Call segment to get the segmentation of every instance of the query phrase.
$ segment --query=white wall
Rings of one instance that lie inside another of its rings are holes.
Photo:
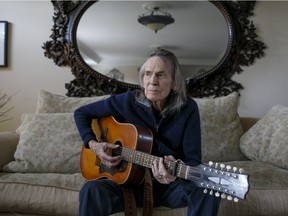
[[[261,1],[256,3],[255,10],[255,14],[252,18],[256,27],[260,39],[266,43],[267,47],[265,51],[265,57],[256,60],[255,64],[247,68],[243,68],[244,70],[241,74],[234,76],[235,80],[243,84],[244,88],[241,92],[241,96],[239,108],[239,114],[242,116],[253,116],[260,117],[266,114],[271,107],[276,104],[280,104],[288,106],[288,45],[288,30],[286,21],[288,18],[288,1],[278,1],[274,2],[270,1]]]
[[[9,95],[19,91],[13,98],[9,105],[14,106],[14,109],[8,113],[8,117],[14,117],[9,121],[0,123],[0,131],[13,130],[19,126],[21,113],[35,112],[39,90],[42,89],[55,93],[64,95],[66,90],[64,85],[74,79],[69,68],[56,66],[53,61],[43,56],[44,51],[41,47],[45,41],[49,40],[52,26],[53,7],[51,1],[0,1],[0,20],[6,20],[10,22],[9,41],[9,68],[0,68],[0,90],[4,90]],[[275,2],[262,1],[256,3],[255,10],[255,15],[253,19],[260,37],[267,45],[265,58],[257,59],[255,64],[247,68],[239,75],[235,75],[234,79],[243,84],[245,89],[241,91],[241,95],[239,110],[240,115],[245,116],[253,116],[262,117],[274,104],[282,104],[288,106],[288,98],[287,94],[288,90],[288,29],[285,22],[288,18],[288,2],[283,1]]]
[[[7,20],[9,23],[9,68],[0,68],[0,89],[10,95],[20,90],[13,98],[9,106],[14,106],[13,110],[9,112],[7,117],[12,117],[14,118],[10,121],[0,123],[0,131],[16,129],[20,122],[21,113],[28,112],[35,112],[37,98],[39,90],[42,89],[61,94],[65,94],[66,90],[64,84],[73,79],[72,75],[69,68],[61,68],[55,65],[53,61],[44,56],[44,49],[41,48],[44,42],[48,41],[52,32],[51,30],[53,23],[52,19],[53,13],[53,4],[49,1],[0,1],[0,20]]]

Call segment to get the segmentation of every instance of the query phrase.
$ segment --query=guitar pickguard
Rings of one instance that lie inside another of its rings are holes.
[[[99,169],[99,173],[108,173],[112,175],[113,176],[117,173],[122,173],[126,170],[128,163],[129,162],[123,161],[122,160],[118,166],[115,166],[111,167],[111,168],[102,163],[100,165]]]

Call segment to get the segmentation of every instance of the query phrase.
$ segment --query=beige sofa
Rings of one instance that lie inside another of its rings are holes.
[[[77,133],[73,120],[73,109],[96,100],[101,100],[108,96],[89,98],[69,98],[44,91],[40,91],[36,113],[30,114],[23,114],[21,126],[16,131],[0,132],[0,176],[0,215],[47,215],[76,216],[78,209],[78,196],[81,186],[85,181],[80,173],[79,162],[79,154],[81,150],[81,141]],[[275,106],[260,120],[253,118],[239,118],[237,113],[238,99],[238,94],[232,94],[227,96],[213,99],[195,99],[199,106],[201,121],[203,153],[203,162],[210,160],[217,161],[244,169],[249,176],[250,188],[245,201],[234,202],[222,199],[218,216],[253,215],[281,216],[288,215],[288,169],[287,165],[288,149],[287,135],[288,108],[280,106]],[[187,208],[172,209],[162,207],[154,209],[154,216],[182,216],[186,215]],[[125,213],[118,213],[113,216],[121,216]],[[140,216],[142,210],[138,209]]]

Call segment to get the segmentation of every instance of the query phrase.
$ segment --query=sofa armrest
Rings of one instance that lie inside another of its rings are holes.
[[[18,143],[19,139],[19,135],[14,131],[8,131],[6,132],[0,132],[0,172],[4,165],[14,160],[14,154],[16,150]]]

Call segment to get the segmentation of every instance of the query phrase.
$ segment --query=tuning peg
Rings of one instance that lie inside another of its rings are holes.
[[[240,175],[242,173],[244,173],[244,169],[242,168],[240,168],[239,171]]]
[[[216,170],[218,167],[218,163],[216,161],[215,166]]]
[[[215,197],[219,197],[220,195],[221,194],[217,191],[215,194]]]
[[[227,198],[227,200],[231,201],[233,198],[231,195],[228,195]]]
[[[233,167],[233,172],[236,172],[237,171],[237,167]]]
[[[233,201],[236,202],[238,202],[240,200],[236,197],[234,197]]]
[[[225,164],[220,164],[221,171],[222,170],[225,168]]]
[[[226,166],[227,171],[229,171],[231,168],[231,166],[229,165]]]
[[[210,166],[214,165],[213,164],[212,160],[211,162],[210,160],[208,164],[210,165],[208,166]]]
[[[225,199],[226,198],[226,194],[224,193],[222,193],[221,196],[222,199]]]
[[[206,188],[202,191],[206,194],[208,193],[208,190]]]
[[[211,195],[213,195],[213,190],[212,190],[208,193]]]

